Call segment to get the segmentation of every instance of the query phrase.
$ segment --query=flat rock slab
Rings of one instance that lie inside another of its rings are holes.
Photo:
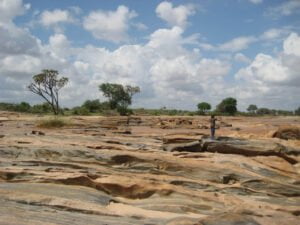
[[[290,162],[294,164],[298,162],[297,160],[287,156],[290,152],[292,153],[299,152],[295,150],[296,149],[291,150],[284,146],[283,145],[266,140],[253,140],[241,139],[226,137],[220,137],[215,140],[206,139],[202,140],[202,151],[209,152],[213,152],[225,154],[238,154],[246,156],[277,156],[281,157]]]
[[[200,152],[201,150],[201,145],[200,141],[192,141],[194,142],[183,143],[175,144],[171,144],[165,145],[163,146],[163,150],[171,152],[177,151],[180,152],[186,151],[187,152]]]

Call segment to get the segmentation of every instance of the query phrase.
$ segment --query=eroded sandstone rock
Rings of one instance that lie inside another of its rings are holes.
[[[282,140],[269,138],[258,140],[260,134],[267,134],[269,128],[274,129],[285,122],[291,123],[291,119],[247,118],[224,118],[226,123],[243,129],[238,133],[229,127],[221,127],[216,134],[223,136],[231,136],[231,138],[220,138],[214,141],[208,139],[209,130],[197,130],[200,124],[206,124],[206,117],[137,117],[127,123],[127,117],[77,117],[73,126],[55,130],[47,129],[47,135],[24,135],[36,130],[34,123],[35,117],[15,117],[9,114],[9,121],[5,121],[5,137],[0,140],[0,224],[18,225],[22,224],[51,225],[111,224],[140,225],[151,224],[155,225],[172,224],[208,224],[286,225],[298,225],[299,219],[300,189],[299,191],[300,171],[299,163],[294,164],[289,160],[299,161],[299,148],[297,141]],[[155,125],[160,118],[172,129],[163,129]],[[252,139],[247,139],[243,135],[248,132],[252,132]],[[125,128],[131,133],[114,132]],[[164,147],[179,152],[162,151]]]
[[[300,140],[300,128],[296,127],[289,126],[291,127],[283,127],[278,129],[272,136],[272,137],[277,138],[288,140]]]

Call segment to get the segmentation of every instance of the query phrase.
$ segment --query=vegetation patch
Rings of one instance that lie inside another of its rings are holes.
[[[38,122],[37,126],[41,128],[59,128],[71,125],[72,124],[68,121],[62,118],[56,117],[52,118],[49,118],[41,120]]]

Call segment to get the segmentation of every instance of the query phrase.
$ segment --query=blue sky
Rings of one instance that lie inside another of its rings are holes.
[[[134,100],[134,107],[157,108],[165,106],[169,108],[195,109],[198,102],[207,101],[214,106],[224,98],[229,96],[237,98],[239,110],[245,110],[249,104],[256,104],[260,107],[278,108],[293,110],[300,106],[300,70],[299,66],[300,60],[300,1],[296,0],[192,0],[188,1],[178,0],[173,1],[143,0],[91,0],[87,1],[79,0],[0,0],[0,88],[0,101],[13,102],[27,101],[38,104],[41,100],[25,89],[32,76],[45,68],[51,68],[70,78],[70,83],[62,92],[62,104],[66,106],[78,105],[87,99],[103,98],[96,87],[102,82],[113,82],[140,86],[142,91]]]

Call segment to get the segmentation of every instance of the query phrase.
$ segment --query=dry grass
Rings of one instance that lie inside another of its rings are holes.
[[[65,126],[69,126],[70,124],[70,122],[62,118],[56,117],[52,118],[49,118],[41,120],[38,122],[37,126],[41,128],[60,128]]]

